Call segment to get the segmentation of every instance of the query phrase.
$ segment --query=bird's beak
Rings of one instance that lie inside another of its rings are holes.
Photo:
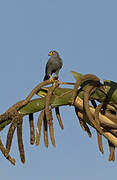
[[[49,51],[48,56],[52,56],[52,52],[50,52]]]

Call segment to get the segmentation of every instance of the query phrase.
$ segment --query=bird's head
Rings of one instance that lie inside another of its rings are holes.
[[[50,51],[48,54],[48,56],[57,57],[59,56],[58,52],[56,51]]]

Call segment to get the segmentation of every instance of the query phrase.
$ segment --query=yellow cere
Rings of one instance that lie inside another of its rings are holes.
[[[50,56],[54,54],[55,52],[54,51],[50,51],[49,54]]]

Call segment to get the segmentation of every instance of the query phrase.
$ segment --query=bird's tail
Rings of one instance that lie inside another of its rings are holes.
[[[46,74],[43,80],[44,81],[49,79],[50,77],[50,76]]]

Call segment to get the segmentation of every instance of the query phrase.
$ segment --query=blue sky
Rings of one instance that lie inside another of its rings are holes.
[[[73,70],[84,74],[89,73],[95,74],[103,80],[106,79],[117,81],[116,75],[117,61],[117,0],[68,0],[19,0],[1,0],[0,3],[0,80],[1,84],[0,93],[0,113],[2,113],[9,107],[16,102],[26,97],[29,92],[43,79],[45,66],[48,58],[48,52],[53,49],[59,51],[64,63],[64,65],[60,73],[60,80],[73,82],[74,80],[70,71]],[[51,143],[48,149],[44,148],[43,138],[39,147],[29,145],[29,129],[28,120],[25,116],[23,134],[26,157],[26,161],[25,165],[21,164],[19,157],[15,133],[11,153],[11,155],[16,157],[16,166],[14,167],[0,154],[0,178],[3,179],[15,180],[26,179],[30,180],[38,178],[43,180],[47,179],[56,180],[87,179],[99,179],[99,178],[108,180],[116,177],[117,167],[117,160],[113,163],[108,161],[108,150],[107,141],[103,139],[105,152],[103,157],[99,152],[96,139],[96,134],[94,130],[92,130],[93,138],[89,139],[87,135],[81,129],[74,113],[74,109],[71,107],[61,107],[61,113],[65,130],[61,131],[55,117],[55,128],[56,148],[52,147]],[[1,135],[4,140],[3,135],[6,136],[8,129],[5,129]],[[38,112],[35,116],[35,125],[38,114]]]

